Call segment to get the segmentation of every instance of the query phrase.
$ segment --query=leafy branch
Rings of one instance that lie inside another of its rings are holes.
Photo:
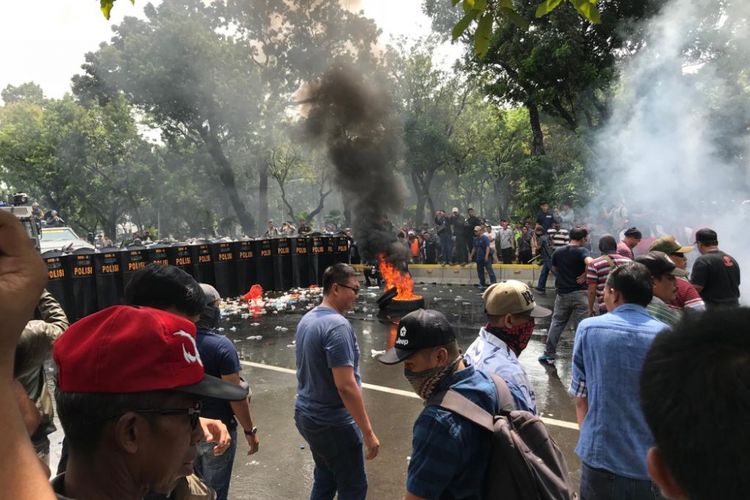
[[[105,18],[108,20],[110,19],[110,14],[116,0],[100,0],[100,8]],[[135,0],[130,0],[131,4],[135,5]]]
[[[452,27],[452,37],[454,41],[461,37],[476,20],[477,25],[474,35],[474,53],[482,59],[487,53],[493,30],[493,26],[496,22],[496,16],[503,17],[520,28],[527,29],[530,22],[514,9],[512,0],[450,0],[453,6],[461,5],[465,15]],[[600,13],[596,5],[599,0],[567,0],[583,17],[595,24],[600,23]],[[564,0],[545,0],[536,8],[535,17],[540,18],[550,13],[562,4]]]

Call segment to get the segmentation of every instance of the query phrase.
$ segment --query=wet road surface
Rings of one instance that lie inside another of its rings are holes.
[[[241,316],[247,310],[230,307],[223,320],[224,333],[234,341],[241,358],[244,376],[250,383],[253,391],[252,408],[254,419],[259,429],[260,450],[256,455],[246,456],[248,446],[240,433],[229,498],[234,499],[308,499],[312,483],[313,459],[293,422],[293,403],[296,391],[294,336],[295,327],[303,313],[318,302],[311,296],[307,301],[282,306],[278,314],[269,314],[254,318]],[[423,406],[403,376],[401,365],[384,366],[372,354],[384,350],[390,329],[389,324],[378,320],[375,301],[381,290],[363,288],[354,311],[347,315],[357,335],[360,349],[360,366],[366,407],[381,445],[379,457],[366,463],[369,484],[368,499],[395,499],[403,497],[413,422]],[[520,359],[536,391],[537,405],[541,416],[546,419],[550,432],[565,453],[571,476],[577,489],[580,464],[573,451],[577,440],[574,405],[566,390],[570,381],[570,360],[574,333],[567,329],[560,340],[556,369],[539,364],[536,359],[542,354],[549,318],[538,320],[533,337]],[[425,297],[426,307],[441,310],[458,330],[460,348],[465,349],[475,338],[479,329],[485,322],[480,290],[471,286],[417,285],[414,290]],[[545,297],[537,295],[538,304],[551,308],[555,295],[550,289]],[[52,436],[54,463],[61,437],[59,432]]]

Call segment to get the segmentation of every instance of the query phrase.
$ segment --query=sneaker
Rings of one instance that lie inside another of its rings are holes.
[[[554,364],[556,357],[553,355],[544,354],[538,358],[538,361],[543,364]]]
[[[544,294],[546,293],[546,289],[545,288],[541,288],[535,287],[534,290],[542,294]]]

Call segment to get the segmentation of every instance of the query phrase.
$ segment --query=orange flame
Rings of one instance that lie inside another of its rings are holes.
[[[414,284],[410,275],[403,273],[393,265],[385,261],[383,254],[378,255],[379,263],[379,270],[386,284],[386,290],[396,287],[397,293],[393,300],[415,300],[422,297],[413,293]]]

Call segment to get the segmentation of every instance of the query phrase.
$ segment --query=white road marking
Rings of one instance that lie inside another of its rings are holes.
[[[363,383],[361,387],[371,390],[417,399],[420,397],[412,392],[383,386],[367,383]],[[296,375],[296,371],[292,369],[254,362],[244,361],[239,361],[242,365],[256,368],[269,370],[287,374]],[[576,423],[564,421],[547,417],[542,417],[543,422],[548,425],[574,430],[578,430],[578,426]]]

